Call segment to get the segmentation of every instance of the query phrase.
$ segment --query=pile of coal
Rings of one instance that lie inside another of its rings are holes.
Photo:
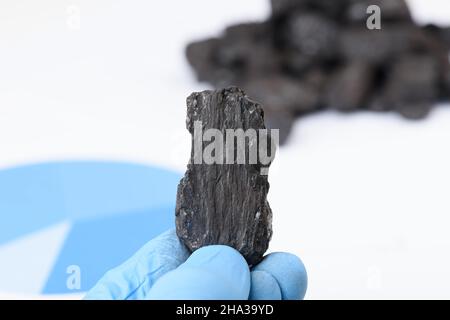
[[[186,49],[187,58],[195,70],[199,80],[208,82],[216,87],[235,85],[242,87],[250,96],[264,105],[267,123],[270,128],[279,128],[281,142],[287,138],[293,118],[325,109],[335,109],[343,111],[363,110],[386,111],[395,111],[409,119],[420,119],[426,116],[436,101],[450,98],[450,72],[448,55],[450,46],[450,28],[441,28],[434,25],[420,26],[414,23],[405,0],[271,0],[272,10],[270,18],[263,22],[241,24],[228,27],[220,37],[192,43]],[[371,5],[378,5],[381,10],[381,29],[368,29],[367,24],[368,17],[367,8]]]
[[[259,263],[268,247],[272,234],[272,213],[266,197],[269,189],[267,170],[275,154],[275,142],[271,137],[265,127],[263,110],[259,104],[249,99],[241,89],[234,87],[220,90],[194,93],[188,97],[186,126],[192,137],[192,146],[191,157],[187,170],[178,187],[176,206],[176,225],[177,235],[188,248],[193,251],[203,246],[221,244],[233,247],[242,254],[251,266]],[[230,132],[256,133],[241,140],[240,150],[235,135],[226,135]],[[260,150],[265,142],[266,158],[262,162],[260,153],[251,161],[251,150]],[[239,163],[238,152],[242,152],[243,157]],[[212,145],[213,141],[217,143],[221,139],[220,143]],[[214,132],[214,137],[208,135]],[[211,155],[211,159],[205,155]]]

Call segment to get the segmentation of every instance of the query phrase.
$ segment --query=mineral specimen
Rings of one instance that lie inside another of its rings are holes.
[[[450,99],[450,67],[448,55],[450,48],[450,28],[431,25],[420,26],[415,23],[405,0],[271,0],[272,13],[267,21],[241,24],[227,28],[222,36],[210,40],[200,41],[189,45],[187,52],[188,60],[195,70],[199,80],[208,82],[217,87],[236,85],[242,88],[264,106],[268,127],[280,129],[281,144],[285,141],[295,118],[326,109],[340,110],[346,112],[356,110],[394,111],[409,119],[419,119],[425,117],[436,102]],[[367,27],[368,7],[375,4],[381,8],[381,30],[371,30]]]
[[[235,87],[214,91],[206,91],[190,95],[187,100],[187,128],[192,136],[191,158],[187,170],[178,187],[176,207],[176,223],[177,235],[191,251],[206,245],[219,244],[228,245],[240,251],[250,265],[255,265],[260,261],[268,247],[272,232],[271,225],[272,213],[266,197],[269,189],[268,179],[264,171],[270,164],[275,152],[273,147],[276,142],[265,128],[263,111],[260,105],[249,99],[243,91]],[[214,131],[214,142],[222,136],[223,140],[221,146],[232,146],[224,148],[219,147],[210,153],[215,157],[226,154],[231,150],[233,155],[226,162],[219,159],[213,163],[204,160],[204,156],[212,142],[208,139],[203,139],[209,129]],[[240,129],[244,134],[253,130],[259,134],[244,139],[243,148],[238,148],[234,136],[227,134]],[[263,162],[259,153],[256,161],[251,162],[251,151],[260,148],[265,142],[266,154],[271,157],[268,163]],[[245,162],[238,162],[238,153],[244,150]]]

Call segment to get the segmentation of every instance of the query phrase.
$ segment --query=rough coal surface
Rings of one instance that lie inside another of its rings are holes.
[[[272,218],[272,213],[266,197],[269,190],[268,176],[261,174],[263,166],[259,161],[254,164],[208,164],[204,163],[196,164],[194,160],[194,121],[202,121],[203,132],[209,129],[217,129],[226,137],[225,130],[230,129],[256,130],[265,129],[264,118],[264,113],[259,104],[249,99],[243,91],[235,87],[231,87],[222,90],[193,93],[187,100],[187,115],[186,126],[192,137],[191,160],[187,166],[187,170],[178,187],[176,207],[176,223],[177,235],[191,251],[207,245],[215,245],[219,244],[231,246],[240,252],[246,259],[250,266],[259,263],[268,247],[272,232],[271,224]],[[250,143],[260,144],[259,137],[255,140],[246,140],[246,147]],[[203,151],[210,142],[202,142]]]
[[[199,80],[208,82],[217,88],[236,84],[264,106],[268,125],[280,129],[281,142],[285,142],[295,119],[311,113],[329,109],[344,111],[371,110],[381,112],[396,112],[407,119],[421,119],[427,116],[436,102],[450,99],[450,66],[448,56],[450,48],[450,27],[431,25],[420,26],[415,23],[405,0],[270,0],[272,11],[267,21],[241,24],[227,27],[223,34],[216,38],[199,41],[190,45],[187,50],[187,58],[197,74]],[[368,30],[366,23],[368,16],[367,9],[369,5],[378,5],[381,10],[381,30]]]

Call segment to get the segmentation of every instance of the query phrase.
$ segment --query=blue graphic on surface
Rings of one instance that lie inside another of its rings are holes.
[[[142,211],[151,208],[162,207],[175,204],[176,188],[181,176],[165,170],[139,165],[129,165],[110,163],[99,163],[81,164],[73,163],[60,166],[60,176],[64,192],[64,199],[68,217],[76,220],[97,218],[104,215],[121,214],[128,212]]]
[[[182,175],[158,168],[134,164],[107,162],[56,162],[54,163],[40,164],[0,171],[0,245],[18,240],[24,236],[64,221],[69,222],[72,226],[53,267],[48,273],[44,293],[70,293],[77,292],[67,288],[67,267],[71,265],[79,265],[81,273],[81,291],[86,291],[109,269],[114,267],[127,259],[141,246],[160,233],[174,226],[174,211],[177,185]],[[22,281],[26,284],[26,275]]]
[[[18,237],[41,229],[62,221],[65,217],[65,206],[62,186],[58,171],[58,165],[52,164],[43,164],[0,171],[0,244],[10,241]]]
[[[135,213],[130,213],[97,220],[75,223],[65,243],[62,251],[47,283],[43,293],[50,294],[68,292],[87,291],[96,283],[105,272],[130,258],[135,252],[152,238],[169,229],[174,227],[173,219],[174,207],[167,207]],[[68,277],[67,268],[73,265],[79,267],[81,278],[79,290],[68,288],[66,284]]]

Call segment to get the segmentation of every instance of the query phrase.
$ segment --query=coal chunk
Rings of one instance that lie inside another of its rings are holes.
[[[279,141],[280,145],[281,145],[287,142],[289,136],[293,126],[294,121],[294,117],[291,112],[285,111],[278,111],[267,109],[265,113],[266,124],[268,129],[274,129],[279,130]]]
[[[272,232],[271,224],[272,213],[266,197],[269,190],[268,178],[265,173],[271,163],[263,163],[260,158],[254,163],[231,163],[206,162],[195,155],[200,142],[200,151],[205,153],[211,142],[201,140],[196,132],[196,125],[200,124],[202,132],[212,129],[222,134],[225,140],[222,144],[227,145],[226,129],[258,130],[265,129],[263,110],[259,104],[249,99],[243,91],[235,86],[225,89],[194,93],[187,98],[187,128],[192,136],[191,160],[187,166],[187,170],[178,187],[176,206],[176,225],[177,235],[192,252],[202,246],[219,244],[231,246],[239,251],[246,259],[251,266],[259,263],[268,247]],[[258,135],[245,140],[246,159],[249,159],[250,146],[258,146],[262,143],[267,143],[270,155],[274,141],[267,136],[267,141]],[[213,152],[215,156],[222,151],[218,149]],[[222,152],[227,155],[228,149]]]
[[[284,41],[289,49],[294,50],[300,54],[316,59],[327,58],[331,56],[335,53],[337,28],[335,24],[332,20],[317,14],[305,13],[299,13],[294,15],[288,20],[283,33],[285,38]]]
[[[427,116],[438,94],[439,86],[439,66],[436,60],[429,56],[417,54],[411,54],[400,57],[393,66],[388,75],[382,96],[385,104],[389,105],[406,118],[411,119],[420,119]]]
[[[365,105],[373,84],[374,75],[374,71],[371,65],[363,62],[357,61],[339,69],[329,82],[328,87],[324,92],[325,104],[332,108],[344,111],[349,111],[358,109]]]
[[[194,42],[188,45],[186,49],[186,56],[190,64],[195,68],[198,80],[212,83],[218,85],[232,81],[235,75],[233,71],[217,63],[214,58],[220,44],[220,40],[215,38]]]
[[[265,110],[280,111],[287,111],[293,114],[302,113],[307,113],[313,111],[317,108],[319,101],[319,92],[311,85],[305,82],[301,82],[296,79],[274,75],[268,77],[256,79],[244,84],[243,86],[247,93],[264,106]]]
[[[447,47],[448,48],[450,48],[450,27],[444,27],[446,28],[442,28],[439,33],[440,35],[440,37]]]
[[[340,34],[339,43],[339,54],[346,60],[363,60],[375,64],[381,64],[394,58],[400,54],[410,51],[413,46],[414,33],[415,29],[405,25],[392,25],[386,26],[381,30],[370,30],[365,28],[355,27],[343,29]]]
[[[272,44],[272,31],[269,24],[265,23],[248,23],[232,26],[227,28],[222,39],[220,46],[216,52],[214,58],[221,66],[236,70],[236,82],[248,75],[255,77],[259,74],[265,74],[279,71],[279,64],[274,50]]]

